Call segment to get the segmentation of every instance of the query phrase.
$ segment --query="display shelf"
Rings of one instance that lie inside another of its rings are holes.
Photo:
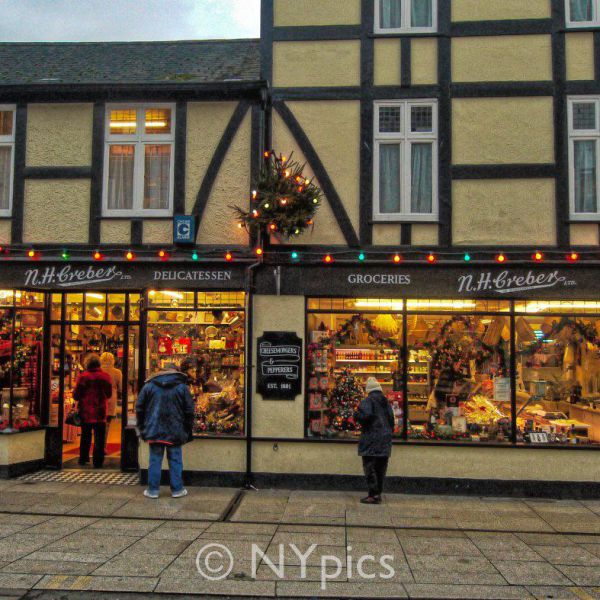
[[[345,363],[393,363],[398,361],[395,359],[339,359],[335,358],[336,362]]]

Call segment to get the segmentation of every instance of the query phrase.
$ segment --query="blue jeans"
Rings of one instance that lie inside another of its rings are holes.
[[[172,492],[179,492],[184,488],[183,479],[183,471],[182,446],[167,446],[163,444],[150,444],[148,476],[148,488],[150,492],[158,493],[160,488],[161,474],[163,458],[165,449],[166,449],[169,468],[170,480],[170,485]]]

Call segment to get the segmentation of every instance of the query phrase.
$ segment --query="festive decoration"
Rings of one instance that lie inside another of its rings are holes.
[[[313,224],[313,218],[321,202],[322,193],[312,180],[306,179],[302,172],[305,166],[282,155],[277,156],[274,152],[265,152],[265,160],[251,197],[251,209],[248,211],[238,206],[230,207],[236,212],[239,222],[252,234],[267,230],[272,233],[277,233],[286,239],[300,234]]]
[[[336,378],[335,386],[329,397],[329,406],[328,411],[330,426],[334,429],[340,431],[351,432],[360,430],[360,425],[354,420],[354,415],[366,393],[358,380],[349,370],[343,370],[341,374]]]

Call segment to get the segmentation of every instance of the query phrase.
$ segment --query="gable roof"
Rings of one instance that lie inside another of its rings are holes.
[[[259,41],[254,39],[216,40],[159,42],[16,43],[0,43],[0,85],[46,84],[177,83],[215,83],[234,80],[257,81],[260,75]]]

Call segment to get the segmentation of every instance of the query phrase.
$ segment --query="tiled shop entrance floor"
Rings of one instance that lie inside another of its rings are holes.
[[[30,474],[24,475],[18,478],[19,481],[28,482],[51,482],[74,483],[111,484],[112,485],[137,485],[139,482],[139,476],[134,473],[123,473],[119,471],[99,470],[67,469],[58,471],[52,470],[43,470]]]

